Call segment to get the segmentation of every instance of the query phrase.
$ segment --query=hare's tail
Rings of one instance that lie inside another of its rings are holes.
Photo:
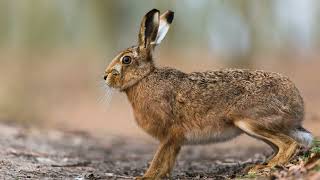
[[[301,144],[307,147],[311,147],[313,139],[313,137],[311,133],[312,132],[310,132],[301,126],[297,128],[296,129],[291,131],[290,134],[291,137]]]

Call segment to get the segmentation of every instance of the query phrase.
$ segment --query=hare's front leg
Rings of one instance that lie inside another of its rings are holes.
[[[153,159],[149,168],[145,174],[142,178],[143,179],[160,179],[164,177],[169,177],[172,169],[175,163],[176,158],[181,148],[180,142],[178,140],[174,139],[169,139],[171,140],[166,140],[165,142],[161,142],[161,143]]]

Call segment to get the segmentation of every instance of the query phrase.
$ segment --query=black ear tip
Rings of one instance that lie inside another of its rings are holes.
[[[167,14],[167,17],[166,18],[168,23],[171,24],[174,18],[174,12],[170,10],[169,10]]]
[[[151,15],[152,15],[156,13],[160,13],[161,12],[157,9],[153,9],[151,10],[146,14]]]

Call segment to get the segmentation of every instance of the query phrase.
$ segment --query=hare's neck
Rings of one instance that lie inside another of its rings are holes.
[[[132,80],[127,83],[120,88],[121,93],[122,92],[125,91],[125,92],[129,89],[130,89],[138,83],[143,79],[149,75],[150,73],[154,71],[155,67],[153,65],[151,68],[138,78]]]

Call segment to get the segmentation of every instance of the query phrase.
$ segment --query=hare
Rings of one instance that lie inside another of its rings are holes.
[[[117,55],[105,70],[104,78],[107,85],[125,93],[132,106],[135,119],[138,125],[150,135],[160,141],[160,145],[153,159],[149,168],[141,179],[158,179],[170,176],[177,156],[182,146],[188,144],[202,144],[226,141],[244,133],[263,141],[270,145],[274,152],[271,158],[265,163],[267,167],[284,164],[294,155],[297,148],[301,145],[306,147],[310,145],[313,139],[311,133],[303,128],[301,124],[304,117],[304,105],[303,100],[294,84],[286,77],[277,73],[254,70],[236,69],[228,69],[213,71],[186,73],[172,68],[157,67],[154,63],[153,54],[154,49],[164,38],[173,20],[174,14],[171,10],[161,15],[157,9],[152,9],[143,18],[138,37],[138,45],[128,48]],[[261,165],[257,165],[253,170],[257,170]]]

